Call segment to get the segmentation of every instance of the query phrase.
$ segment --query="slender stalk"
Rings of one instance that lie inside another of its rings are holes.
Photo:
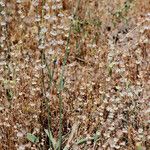
[[[48,116],[47,120],[48,118],[48,130],[50,136],[51,126],[51,118],[50,107],[48,103],[49,100],[46,96],[46,92],[44,80],[44,70],[43,66],[41,71],[42,77],[42,91],[44,98],[45,103],[47,108],[46,107],[48,115]],[[45,53],[44,49],[42,49],[40,50],[41,56],[41,65],[44,66],[45,64],[48,71],[48,75],[49,74],[51,80],[50,81],[50,86],[53,78],[53,73],[51,76],[51,71],[49,67],[48,66],[45,55]],[[45,12],[43,8],[44,4],[45,4],[45,0],[42,0],[42,8],[41,21],[42,22],[38,23],[38,36],[40,37],[41,26],[39,25],[42,24],[43,26],[44,21],[44,17],[43,17]],[[43,44],[42,41],[43,43],[42,39],[39,39],[39,45]],[[49,140],[49,147],[51,147],[51,142],[50,138],[48,138]],[[38,6],[36,9],[38,15]]]
[[[11,45],[9,35],[9,26],[7,22],[6,21],[6,19],[9,15],[6,7],[5,13],[7,14],[4,14],[3,18],[6,23],[4,26],[3,27],[4,31],[3,31],[5,36],[6,36],[5,46],[6,50],[5,51],[5,59],[6,63],[5,67],[6,75],[6,80],[10,82],[10,80],[12,80],[11,72],[12,74],[12,72],[10,68],[11,62]],[[7,99],[10,103],[10,108],[11,106],[11,102],[13,98],[13,90],[10,88],[6,88],[6,95]],[[7,8],[7,0],[5,3],[5,4]]]
[[[50,69],[46,59],[45,57],[44,59],[48,73],[49,81],[49,91],[51,88],[52,84],[54,75],[54,71],[56,66],[55,67],[55,63],[54,62],[54,66],[53,70]],[[51,118],[50,105],[48,103],[49,99],[47,97],[46,99],[46,103],[48,115],[48,130],[49,136],[52,131],[51,126]],[[49,145],[51,146],[52,145],[49,137]]]
[[[62,67],[62,71],[60,75],[60,80],[58,90],[59,106],[59,150],[63,149],[62,148],[62,112],[63,114],[62,110],[63,112],[62,101],[62,96],[61,94],[64,88],[64,79],[65,65],[66,65],[70,50],[69,52],[69,46],[71,34],[72,28],[72,23],[71,23],[69,31],[69,35],[67,39],[67,42],[65,51],[65,55],[63,61]],[[78,0],[76,9],[75,10],[73,14],[73,18],[75,18],[80,2],[80,0]]]

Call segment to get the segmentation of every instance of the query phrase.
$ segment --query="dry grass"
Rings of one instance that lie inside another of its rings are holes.
[[[74,18],[72,15],[74,10],[77,6],[77,1],[73,0],[64,0],[56,2],[49,0],[12,0],[2,0],[0,3],[0,72],[0,150],[22,150],[26,149],[41,150],[49,149],[48,138],[44,130],[50,128],[55,139],[60,139],[60,106],[59,104],[61,95],[63,108],[62,115],[62,145],[61,149],[66,148],[73,150],[148,150],[150,146],[149,113],[150,115],[150,67],[149,63],[150,57],[150,14],[149,10],[150,2],[147,0],[140,1],[128,0],[91,0],[81,0],[78,10]],[[64,59],[66,52],[66,47],[70,25],[72,28],[68,44],[69,56],[64,64]],[[26,137],[29,132],[39,138],[39,142],[29,142]],[[66,70],[62,76],[63,82],[59,83],[62,69]],[[63,90],[59,94],[60,84],[64,84]],[[48,117],[50,120],[50,125],[48,128]],[[53,77],[49,70],[54,71]],[[50,109],[50,114],[47,113]]]

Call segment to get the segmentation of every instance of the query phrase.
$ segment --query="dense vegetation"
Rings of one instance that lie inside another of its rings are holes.
[[[146,0],[46,0],[0,0],[0,150],[56,150],[135,150],[148,150],[150,146],[150,131],[149,127],[150,121],[150,67],[149,63],[150,59],[150,1]]]

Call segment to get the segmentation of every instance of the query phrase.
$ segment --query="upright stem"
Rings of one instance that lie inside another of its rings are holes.
[[[48,66],[45,55],[45,53],[44,49],[42,49],[40,50],[41,56],[41,64],[42,68],[41,72],[42,76],[42,91],[44,99],[45,104],[46,104],[48,116],[48,132],[50,136],[51,126],[51,119],[50,108],[48,102],[49,100],[46,96],[46,92],[44,80],[44,69],[43,67],[45,64],[48,71],[49,76],[51,76],[50,80],[51,79],[50,83],[51,81],[52,83],[53,75],[51,75],[51,71],[49,67]],[[42,0],[42,1],[41,5],[42,3],[41,17],[41,21],[42,22],[38,23],[38,29],[39,27],[38,31],[38,35],[40,38],[41,25],[40,27],[41,23],[43,26],[44,21],[44,17],[43,17],[45,12],[43,8],[44,4],[45,4],[45,0]],[[43,43],[42,39],[39,39],[39,45],[43,44],[42,41]],[[51,147],[51,142],[50,138],[48,138],[49,140],[49,147]],[[37,15],[38,13],[38,6],[37,8]]]
[[[62,110],[63,112],[62,101],[62,96],[61,94],[64,88],[64,79],[65,65],[66,65],[70,50],[69,52],[69,46],[71,34],[72,28],[72,23],[71,23],[69,31],[69,35],[67,39],[67,43],[65,51],[65,55],[63,61],[62,67],[62,71],[60,75],[60,80],[58,90],[59,106],[59,150],[63,149],[62,148],[62,112],[63,114]],[[73,18],[74,18],[78,9],[80,2],[80,0],[78,0],[77,6],[73,14]]]

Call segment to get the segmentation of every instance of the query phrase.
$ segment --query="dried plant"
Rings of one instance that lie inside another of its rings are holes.
[[[150,68],[149,64],[150,56],[149,52],[150,46],[150,22],[149,1],[145,0],[141,1],[127,0],[102,1],[92,0],[67,0],[1,0],[0,3],[0,149],[17,150],[33,149],[36,150],[83,150],[111,150],[115,149],[124,150],[147,150],[150,146],[150,131],[149,133],[150,115],[150,80],[149,76]]]

